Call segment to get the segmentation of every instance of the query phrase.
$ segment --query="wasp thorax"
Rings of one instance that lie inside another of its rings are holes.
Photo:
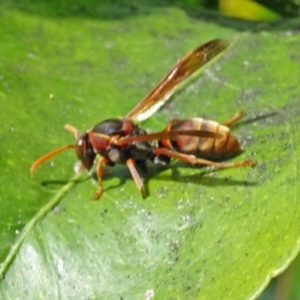
[[[119,163],[124,163],[126,159],[125,160],[125,156],[126,156],[124,152],[120,151],[120,149],[114,147],[110,149],[109,149],[108,153],[108,157],[112,162],[116,164]]]

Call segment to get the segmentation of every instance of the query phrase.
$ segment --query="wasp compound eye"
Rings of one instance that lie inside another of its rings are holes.
[[[89,141],[87,132],[78,139],[76,147],[76,154],[78,158],[82,163],[87,170],[89,170],[92,168],[94,160],[96,155],[90,142]]]

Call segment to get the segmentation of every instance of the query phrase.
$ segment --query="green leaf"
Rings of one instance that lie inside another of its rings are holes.
[[[0,79],[0,91],[2,122],[0,152],[1,174],[1,275],[6,277],[1,283],[1,295],[3,299],[122,299],[236,299],[253,298],[261,292],[270,279],[286,268],[299,252],[299,152],[299,51],[300,37],[291,31],[281,32],[272,26],[269,31],[242,34],[233,29],[239,25],[242,29],[245,23],[232,23],[227,29],[217,23],[227,23],[228,19],[205,19],[205,14],[199,11],[201,18],[193,18],[180,9],[167,7],[147,8],[147,13],[136,12],[134,17],[121,19],[56,17],[2,7],[0,23],[1,48]],[[163,129],[171,118],[203,117],[223,123],[242,108],[247,116],[232,129],[247,150],[234,161],[252,158],[257,161],[256,169],[245,168],[221,170],[193,167],[175,162],[163,170],[152,165],[144,180],[150,196],[143,200],[125,166],[115,166],[104,178],[104,193],[99,201],[93,201],[92,196],[98,185],[90,174],[74,175],[72,169],[76,159],[72,151],[63,153],[41,166],[32,177],[29,173],[30,165],[36,158],[62,145],[73,143],[73,136],[63,130],[64,123],[69,123],[83,131],[105,119],[123,116],[153,87],[178,59],[188,51],[213,38],[225,38],[231,41],[231,48],[205,68],[199,78],[175,95],[170,103],[142,126],[153,131]],[[299,28],[299,20],[295,21],[287,27]]]

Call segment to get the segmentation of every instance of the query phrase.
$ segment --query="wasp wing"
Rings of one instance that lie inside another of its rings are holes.
[[[229,43],[225,40],[219,39],[215,39],[200,46],[187,54],[181,59],[177,63],[167,75],[159,82],[157,86],[130,111],[126,116],[126,118],[142,121],[150,117],[154,113],[170,98],[178,84],[184,80],[201,67],[208,62],[218,54],[228,47]]]
[[[113,142],[114,145],[121,146],[127,145],[127,144],[135,142],[139,142],[155,140],[165,140],[163,139],[175,140],[179,136],[193,136],[211,138],[219,138],[222,136],[221,134],[207,131],[199,130],[175,130],[171,131],[163,131],[159,132],[140,135],[124,137],[122,137],[114,141]]]

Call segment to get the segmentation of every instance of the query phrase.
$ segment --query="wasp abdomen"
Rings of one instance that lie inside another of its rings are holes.
[[[243,149],[237,140],[235,136],[231,133],[229,128],[214,121],[207,120],[200,118],[191,118],[193,119],[181,120],[175,121],[169,128],[170,131],[183,130],[194,130],[214,133],[218,136],[214,138],[207,137],[182,135],[178,136],[176,140],[172,142],[172,147],[179,152],[205,157],[220,158],[237,155],[243,151]]]

